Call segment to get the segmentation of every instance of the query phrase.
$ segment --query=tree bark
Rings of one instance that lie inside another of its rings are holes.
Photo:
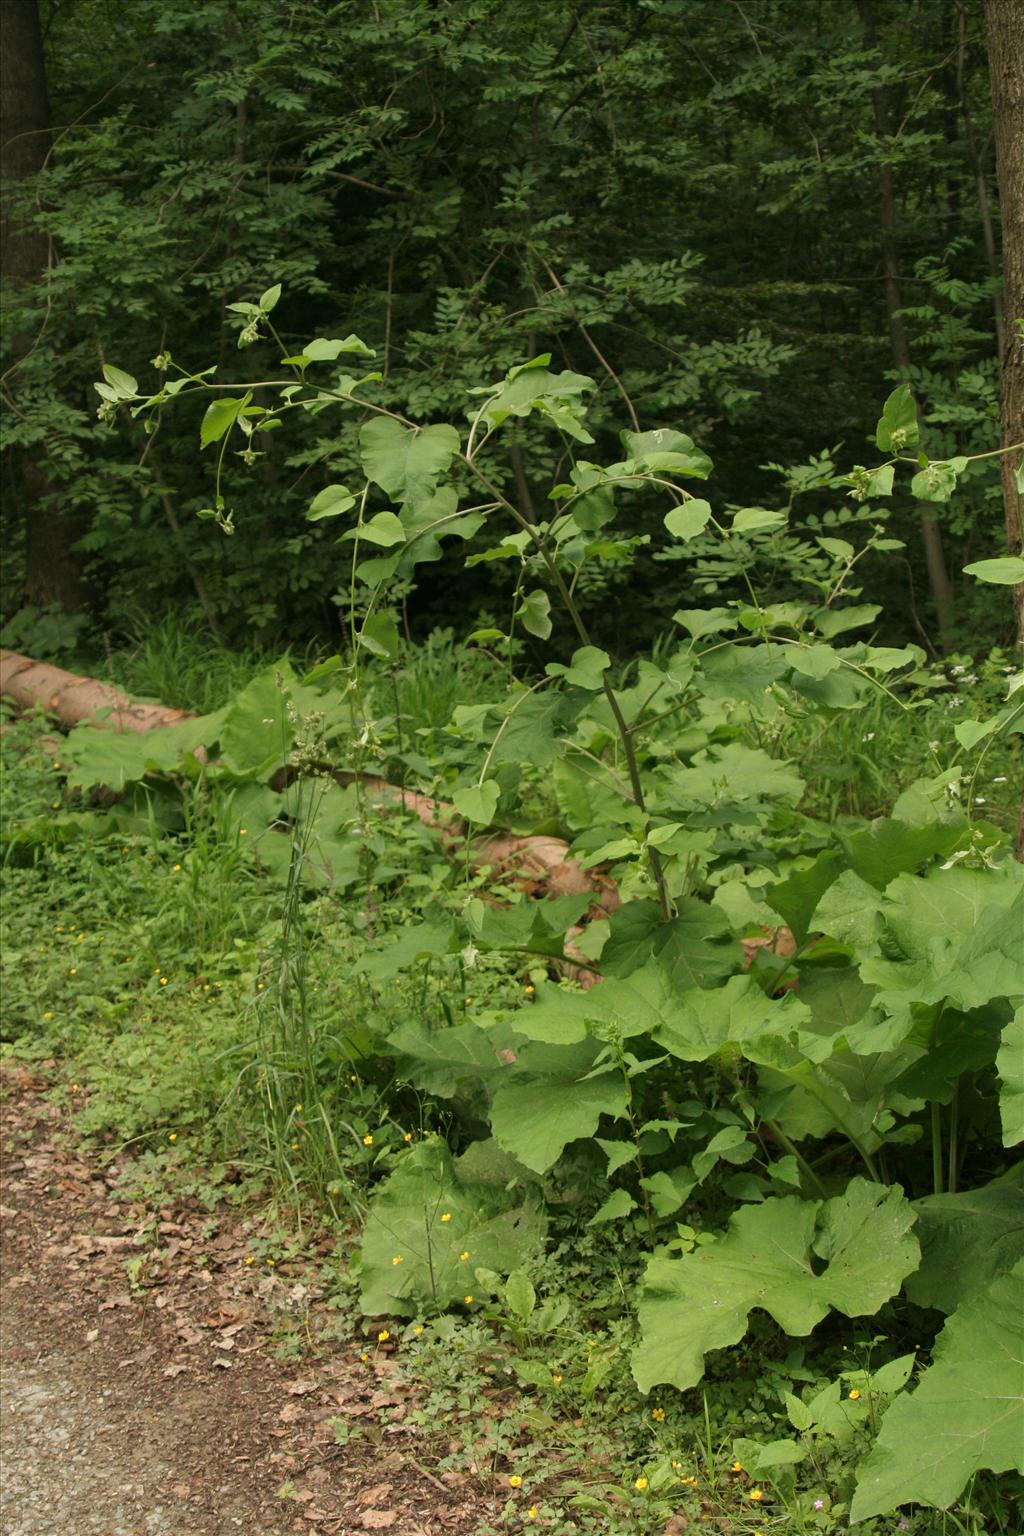
[[[42,280],[51,261],[48,235],[20,212],[9,191],[38,174],[45,162],[51,141],[49,110],[37,0],[3,0],[4,40],[0,55],[0,172],[6,189],[0,210],[0,270],[6,291]],[[11,495],[22,505],[26,519],[26,597],[44,606],[54,602],[69,610],[88,607],[90,593],[73,545],[84,529],[60,510],[60,492],[37,462],[37,453],[24,446],[12,454]],[[17,377],[19,365],[34,346],[34,337],[18,333],[13,322],[4,326],[3,342],[9,406],[17,413]],[[3,309],[7,317],[9,298]]]
[[[902,299],[899,281],[899,260],[896,226],[895,178],[891,160],[883,157],[878,167],[879,213],[885,299],[893,360],[898,374],[904,379],[908,379],[910,367],[909,342],[901,313]],[[941,645],[947,647],[955,604],[955,596],[946,565],[940,524],[934,516],[922,510],[919,515],[922,541],[931,592],[935,606]],[[879,85],[872,89],[872,106],[876,133],[883,152],[891,139],[891,116],[887,86]],[[866,50],[875,51],[879,45],[872,0],[857,0]]]
[[[1024,438],[1024,9],[1019,0],[986,0],[985,10],[993,105],[993,126],[1002,229],[1003,307],[1006,320],[1006,339],[1002,356],[1001,441],[1004,449]],[[1020,556],[1024,550],[1024,510],[1015,472],[1024,472],[1024,456],[1020,451],[1002,455],[1002,481],[1008,554]],[[1024,582],[1012,588],[1018,645],[1024,645]],[[1024,823],[1022,819],[1020,852],[1024,857]]]

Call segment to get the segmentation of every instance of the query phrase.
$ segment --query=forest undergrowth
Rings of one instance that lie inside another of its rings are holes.
[[[638,1294],[657,1306],[647,1267],[725,1249],[731,1215],[800,1205],[801,1184],[834,1200],[853,1172],[836,1131],[781,1116],[778,1054],[746,1083],[740,1052],[722,1040],[684,1089],[666,1034],[648,1067],[626,1035],[621,1079],[661,1079],[650,1101],[573,1103],[585,1071],[526,1079],[557,1123],[561,1152],[549,1160],[522,1138],[530,1092],[503,1118],[490,1074],[501,1058],[542,1044],[545,1013],[562,1040],[573,1026],[557,1010],[600,995],[550,981],[560,964],[533,893],[471,865],[400,807],[375,811],[347,864],[315,847],[318,801],[345,791],[317,774],[268,792],[265,761],[247,776],[126,766],[125,743],[100,731],[60,737],[43,714],[8,720],[3,733],[6,1053],[23,1060],[58,1059],[60,1096],[72,1095],[77,1130],[101,1149],[133,1152],[125,1195],[188,1189],[210,1204],[240,1195],[266,1204],[266,1252],[337,1238],[320,1274],[344,1319],[370,1315],[419,1385],[424,1426],[444,1426],[443,1468],[510,1468],[503,1529],[639,1533],[701,1529],[744,1534],[846,1530],[855,1486],[889,1408],[928,1361],[947,1306],[934,1273],[917,1294],[831,1312],[812,1332],[756,1310],[740,1347],[711,1352],[698,1386],[637,1385]],[[801,767],[800,828],[893,827],[892,808],[955,742],[954,723],[1000,707],[1010,667],[999,653],[980,664],[955,660],[920,680],[910,712],[871,707],[837,730],[802,722],[756,738]],[[455,698],[501,699],[502,680],[486,657],[442,635],[370,673],[379,726],[373,753],[394,779],[409,760],[442,762]],[[174,670],[182,707],[264,710],[269,692],[301,688],[287,661],[218,653],[171,623],[96,668],[146,697]],[[975,1005],[942,1043],[961,1082],[959,1153],[946,1132],[941,1154],[953,1190],[981,1185],[1003,1270],[1014,1256],[1009,1217],[1021,1199],[1010,1165],[984,1137],[995,1072],[978,1038],[994,1005]],[[864,1533],[1014,1532],[1021,1480],[977,1471],[943,1512],[911,1505],[858,1523]],[[687,938],[714,961],[714,987],[752,986],[726,936],[780,925],[746,885],[741,899],[732,855],[701,906],[715,921]],[[930,1109],[908,1092],[891,1102],[888,1188],[937,1209]],[[970,783],[989,846],[1013,830],[1016,759],[1003,737]],[[845,1009],[855,984],[836,937],[802,968],[764,952],[788,995],[808,997],[840,966]],[[567,828],[577,786],[539,772],[518,813],[522,825]],[[946,913],[991,877],[997,895],[1014,866],[950,856]],[[315,708],[283,710],[282,758],[321,760],[302,739]],[[119,793],[79,784],[91,751],[122,759]],[[619,924],[623,910],[588,925],[590,945],[644,942]],[[835,903],[847,934],[865,921],[849,901]],[[392,1282],[422,1263],[423,1281],[405,1293]],[[266,794],[281,794],[288,813],[268,817]],[[902,874],[907,901],[922,877]]]

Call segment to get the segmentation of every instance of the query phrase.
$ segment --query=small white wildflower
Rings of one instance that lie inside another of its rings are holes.
[[[861,738],[863,742],[869,742],[874,739],[875,733],[872,731],[865,734]]]
[[[966,664],[960,664],[950,667],[950,675],[953,677],[961,677],[966,673],[967,669]]]
[[[985,797],[979,796],[974,796],[974,803],[977,805],[983,805],[987,803]]]
[[[992,778],[992,783],[995,784],[1003,783],[1007,782],[1007,776],[1001,775]]]

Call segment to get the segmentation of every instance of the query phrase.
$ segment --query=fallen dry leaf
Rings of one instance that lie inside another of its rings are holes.
[[[359,1496],[360,1504],[374,1505],[382,1503],[390,1497],[392,1489],[391,1483],[381,1483],[364,1490]]]
[[[360,1517],[360,1523],[366,1530],[382,1530],[390,1528],[398,1518],[396,1511],[378,1510],[371,1509],[364,1512]]]

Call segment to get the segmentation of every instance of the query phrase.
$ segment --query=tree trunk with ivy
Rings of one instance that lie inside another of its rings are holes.
[[[3,11],[4,45],[0,52],[0,170],[6,193],[0,213],[0,266],[5,294],[4,315],[17,314],[17,300],[13,290],[45,280],[51,258],[49,238],[18,206],[17,188],[42,170],[51,142],[48,98],[37,0],[5,0]],[[69,611],[88,606],[89,591],[73,544],[85,529],[61,510],[60,491],[39,464],[40,452],[23,445],[11,453],[4,480],[9,513],[20,507],[25,519],[25,596],[40,605],[56,603]],[[35,336],[22,330],[20,318],[4,324],[3,358],[5,406],[16,418],[19,414],[19,372],[34,347]]]

